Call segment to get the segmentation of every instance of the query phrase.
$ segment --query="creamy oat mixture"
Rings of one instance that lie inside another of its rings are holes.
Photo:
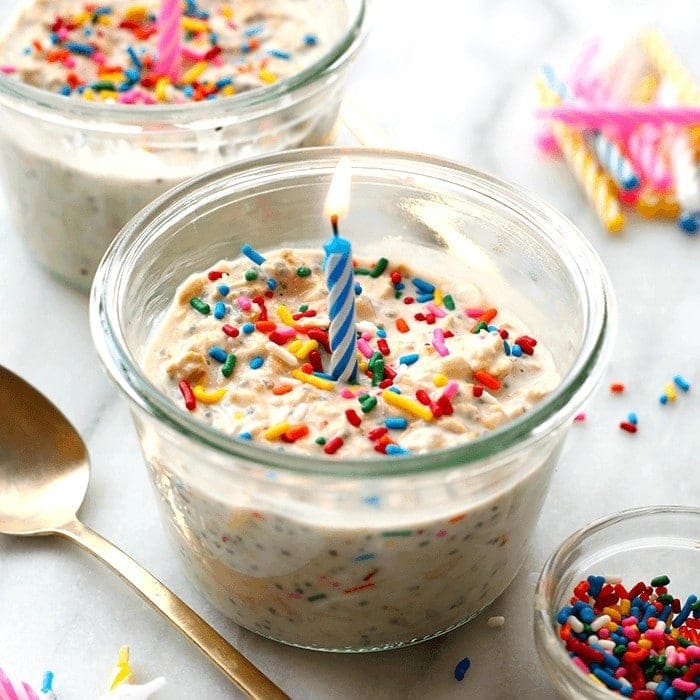
[[[227,97],[275,83],[279,79],[295,74],[318,59],[324,50],[324,41],[318,32],[319,22],[314,3],[309,0],[187,0],[181,24],[182,60],[178,79],[165,76],[158,62],[157,0],[118,0],[114,2],[85,3],[74,0],[33,0],[5,26],[0,43],[0,70],[13,78],[40,88],[77,98],[132,103],[175,103]]]
[[[399,261],[358,260],[355,277],[359,370],[358,385],[346,385],[328,380],[328,295],[320,251],[284,249],[268,253],[260,266],[244,256],[233,262],[221,261],[207,272],[191,276],[179,288],[173,303],[154,335],[145,357],[145,370],[156,386],[174,401],[220,431],[272,447],[315,455],[359,456],[426,452],[466,442],[525,412],[555,388],[559,381],[552,357],[508,312],[493,307],[483,292],[468,282],[440,278],[439,272],[414,269]]]

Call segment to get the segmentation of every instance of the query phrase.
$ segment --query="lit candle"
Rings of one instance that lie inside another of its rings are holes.
[[[161,0],[160,10],[157,23],[158,37],[158,59],[156,67],[156,73],[169,77],[172,82],[177,82],[180,76],[182,49],[182,31],[181,27],[182,11],[181,0]]]
[[[329,294],[328,302],[330,323],[329,336],[331,351],[329,373],[335,380],[354,383],[357,378],[354,274],[352,259],[352,250],[350,241],[338,235],[338,219],[346,213],[349,204],[351,175],[349,161],[344,157],[339,162],[330,185],[324,209],[325,213],[331,220],[333,235],[324,245],[325,255],[324,266]]]

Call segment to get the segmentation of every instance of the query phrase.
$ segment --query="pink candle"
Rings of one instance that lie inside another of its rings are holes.
[[[173,82],[177,82],[180,76],[182,53],[182,36],[181,23],[182,11],[181,0],[161,0],[161,5],[158,17],[158,59],[155,72],[169,77]]]

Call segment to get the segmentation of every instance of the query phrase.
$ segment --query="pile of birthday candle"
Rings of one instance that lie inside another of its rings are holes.
[[[545,122],[537,142],[545,152],[562,154],[582,187],[605,228],[612,233],[619,233],[625,225],[625,208],[634,207],[641,216],[675,219],[683,231],[694,234],[700,227],[700,173],[698,161],[700,146],[700,86],[657,31],[646,31],[633,39],[621,50],[611,55],[603,41],[598,39],[591,41],[578,56],[564,79],[550,67],[543,68],[537,84],[540,100],[537,116]]]

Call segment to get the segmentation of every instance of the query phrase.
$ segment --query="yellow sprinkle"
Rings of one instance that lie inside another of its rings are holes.
[[[223,96],[231,96],[235,94],[235,89],[233,85],[226,85],[220,91]]]
[[[279,305],[277,308],[277,314],[281,322],[288,326],[293,326],[294,320],[292,315],[288,308],[284,305]]]
[[[621,616],[618,610],[612,607],[606,607],[603,609],[603,613],[609,615],[613,622],[621,622]],[[612,625],[616,629],[617,625]]]
[[[300,349],[302,345],[302,341],[298,339],[296,339],[289,344],[288,349],[290,352],[295,353]]]
[[[594,681],[598,684],[602,686],[604,686],[603,682],[597,677],[594,674],[590,673],[592,674],[588,674],[589,679],[593,680]]]
[[[181,22],[182,29],[195,33],[203,32],[207,32],[209,28],[208,23],[205,21],[200,19],[189,17],[182,17]]]
[[[437,289],[434,292],[434,297],[433,302],[436,306],[440,307],[442,305],[443,301],[443,295],[441,290]]]
[[[264,82],[270,84],[277,82],[277,76],[268,70],[266,69],[261,69],[258,74],[258,77]]]
[[[318,348],[318,341],[314,340],[308,340],[303,342],[300,348],[294,353],[298,359],[302,360],[306,359],[311,351]]]
[[[242,420],[244,416],[245,415],[243,411],[237,411],[234,415],[234,419],[237,420]]]
[[[227,389],[223,388],[209,392],[205,391],[201,385],[196,385],[193,390],[193,392],[197,400],[207,404],[211,404],[218,403],[223,397],[227,393]]]
[[[122,646],[119,650],[117,658],[117,662],[116,666],[113,670],[109,683],[109,689],[110,691],[114,690],[122,684],[129,683],[133,680],[133,673],[129,665],[129,646]]]
[[[670,383],[665,385],[664,392],[669,401],[675,401],[677,397],[675,388],[673,384]]]
[[[196,63],[187,71],[184,74],[181,78],[181,82],[185,84],[189,84],[196,81],[206,69],[208,65],[206,61],[200,61]]]
[[[624,599],[622,600],[621,600],[619,605],[620,607],[620,612],[624,615],[628,615],[630,611],[631,603],[628,599]]]
[[[101,90],[99,93],[100,98],[104,101],[111,99],[116,99],[118,95],[118,93],[114,91]]]
[[[365,372],[368,368],[368,363],[365,361],[360,361],[359,364],[359,369],[360,371]]]
[[[676,638],[678,637],[680,633],[678,629],[677,628],[673,628],[670,633],[672,637]]]
[[[112,21],[110,17],[107,15],[102,14],[104,15],[99,15],[97,18],[97,24],[108,27],[112,25]]]
[[[276,440],[283,434],[289,430],[293,426],[287,422],[281,422],[265,430],[263,434],[264,438],[271,441]]]
[[[444,374],[438,373],[433,378],[433,382],[436,387],[441,387],[445,386],[448,382],[448,378]]]
[[[386,403],[401,409],[407,412],[417,416],[427,421],[433,420],[433,414],[429,408],[407,397],[386,389],[382,393],[382,397]]]
[[[127,7],[124,11],[124,18],[128,20],[137,21],[141,21],[146,18],[148,12],[148,8],[143,5],[134,5]]]
[[[100,73],[100,80],[103,80],[113,82],[121,82],[124,78],[124,74],[120,71],[116,72]]]
[[[646,649],[650,649],[653,645],[651,640],[645,639],[641,639],[637,641],[637,645],[642,648]]]
[[[165,101],[167,97],[167,87],[171,81],[166,77],[162,77],[157,80],[155,88],[155,94],[156,98],[160,101]]]
[[[88,88],[82,93],[83,100],[84,99],[88,101],[94,101],[95,97],[93,90]]]
[[[329,380],[324,379],[320,377],[317,377],[311,374],[307,374],[301,370],[297,369],[292,371],[292,376],[300,381],[310,384],[322,390],[330,391],[335,388],[335,383]]]
[[[233,10],[231,7],[225,6],[220,8],[220,12],[224,17],[228,19],[232,19],[233,17]]]

